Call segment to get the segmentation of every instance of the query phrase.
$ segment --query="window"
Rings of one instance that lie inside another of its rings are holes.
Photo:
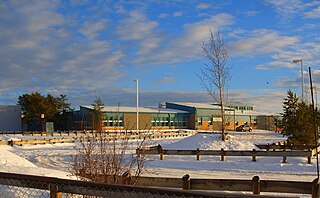
[[[198,125],[202,125],[202,116],[200,119],[198,116]]]

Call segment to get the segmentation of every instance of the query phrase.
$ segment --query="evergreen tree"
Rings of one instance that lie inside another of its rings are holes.
[[[283,109],[282,130],[282,134],[286,135],[290,137],[297,133],[298,133],[299,129],[296,128],[297,119],[298,103],[298,99],[296,95],[290,89],[287,93],[287,98],[284,99],[283,105]]]
[[[54,97],[48,93],[47,96],[42,95],[38,92],[33,92],[30,94],[24,94],[18,97],[18,105],[20,105],[22,110],[22,112],[28,122],[39,122],[41,118],[41,114],[44,114],[45,116],[46,121],[54,121],[56,120],[59,113],[64,110],[70,109],[70,104],[66,102],[68,100],[67,99],[66,95],[62,94],[58,97]]]
[[[102,129],[103,113],[104,104],[101,98],[99,97],[97,97],[92,105],[94,110],[92,119],[93,121],[92,125],[94,130],[96,130],[101,131]]]
[[[312,106],[307,104],[303,101],[300,101],[298,97],[290,89],[287,94],[287,98],[284,99],[283,106],[282,134],[287,135],[289,143],[298,144],[303,144],[314,145],[314,140],[313,115],[313,110]],[[317,121],[319,124],[319,120],[317,117]]]

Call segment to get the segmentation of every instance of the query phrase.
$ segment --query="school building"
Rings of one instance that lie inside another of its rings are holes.
[[[216,104],[208,103],[167,102],[163,102],[159,107],[139,107],[138,112],[138,122],[139,130],[157,130],[180,129],[205,130],[220,130],[222,122],[220,106]],[[225,115],[225,128],[228,130],[234,130],[238,126],[245,124],[249,125],[257,129],[274,129],[275,121],[275,117],[271,115],[268,115],[255,111],[254,106],[234,105],[224,107]],[[137,126],[137,111],[136,107],[112,106],[104,106],[102,110],[103,114],[102,125],[102,130],[106,131],[115,130],[136,130]],[[92,106],[80,106],[80,110],[75,112],[74,113],[74,129],[79,130],[91,130],[94,123],[94,110]]]

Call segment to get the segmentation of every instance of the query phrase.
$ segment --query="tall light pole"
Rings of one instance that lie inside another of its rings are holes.
[[[137,132],[139,136],[139,104],[138,89],[138,78],[133,81],[136,82],[136,134]]]
[[[294,58],[293,63],[299,63],[300,61],[301,65],[301,96],[303,102],[304,100],[304,86],[303,71],[303,60],[301,59],[295,59]]]
[[[42,132],[46,131],[45,128],[45,124],[44,120],[45,118],[45,114],[42,114],[40,115],[41,119],[41,128]]]

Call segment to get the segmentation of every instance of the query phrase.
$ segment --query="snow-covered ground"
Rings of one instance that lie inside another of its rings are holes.
[[[316,169],[315,158],[311,164],[307,164],[307,159],[300,157],[288,157],[288,163],[282,163],[282,157],[257,157],[257,162],[252,162],[250,157],[226,157],[226,161],[220,161],[220,156],[201,156],[200,161],[196,161],[195,156],[165,156],[165,160],[159,160],[159,155],[149,155],[145,164],[147,169],[144,176],[181,177],[187,173],[193,178],[220,178],[251,179],[254,175],[259,175],[261,179],[270,179],[300,181],[311,181],[316,178]],[[35,145],[13,146],[0,146],[0,171],[5,172],[23,173],[27,174],[51,176],[66,178],[75,178],[70,175],[70,169],[72,161],[72,157],[76,152],[79,143],[58,143],[56,144]],[[161,144],[164,149],[184,149],[219,150],[223,148],[226,150],[248,150],[257,149],[254,144],[263,144],[284,141],[286,138],[279,134],[272,132],[256,130],[252,132],[230,132],[226,142],[220,141],[218,134],[203,133],[183,138],[177,138],[157,139],[146,142],[151,145]],[[36,137],[13,135],[3,135],[0,139],[6,140],[15,139],[33,139]],[[131,152],[135,152],[133,145]],[[132,140],[134,146],[136,140]],[[38,138],[46,138],[39,136]]]

